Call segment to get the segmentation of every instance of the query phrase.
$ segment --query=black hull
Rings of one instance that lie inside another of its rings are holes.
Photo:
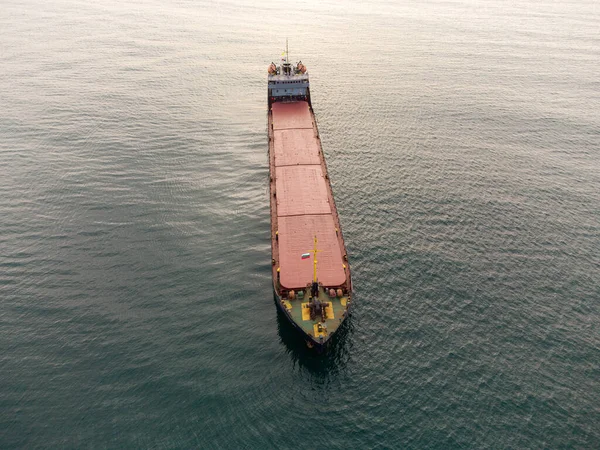
[[[350,314],[350,309],[337,330],[329,336],[325,342],[321,343],[308,334],[293,320],[289,312],[282,304],[282,297],[278,295],[274,286],[275,302],[278,308],[286,318],[291,325],[300,333],[300,335],[306,343],[308,347],[313,349],[320,353],[324,352],[336,338],[339,330],[343,327]]]

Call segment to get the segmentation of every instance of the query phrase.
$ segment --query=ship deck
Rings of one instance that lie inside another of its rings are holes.
[[[311,319],[310,315],[308,294],[303,293],[302,297],[297,298],[293,301],[288,299],[283,301],[283,306],[294,323],[306,334],[313,338],[315,341],[322,336],[326,341],[340,326],[347,314],[347,308],[349,301],[349,297],[331,297],[321,288],[318,295],[319,300],[326,305],[327,314],[327,318],[325,322],[326,327],[326,331],[319,331],[318,325],[321,321],[319,318]]]
[[[279,268],[278,276],[281,289],[304,289],[313,279],[313,251],[315,235],[318,242],[318,279],[322,286],[330,287],[349,286],[349,273],[344,260],[346,254],[341,234],[337,214],[314,116],[307,102],[298,101],[287,103],[274,103],[271,108],[269,135],[272,141],[270,156],[271,172],[272,232],[279,238],[273,240],[275,265]],[[310,258],[302,259],[303,253],[310,253]]]

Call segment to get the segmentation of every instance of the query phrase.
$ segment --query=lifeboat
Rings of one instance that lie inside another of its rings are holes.
[[[277,70],[276,65],[273,63],[272,62],[268,69],[268,73],[272,75],[276,74]]]
[[[305,65],[303,65],[300,61],[297,66],[297,71],[300,73],[304,74],[306,71],[307,70]]]

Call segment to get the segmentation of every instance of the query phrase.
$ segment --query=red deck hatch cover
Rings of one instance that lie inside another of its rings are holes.
[[[322,251],[317,253],[317,270],[318,280],[325,286],[338,286],[344,283],[346,278],[342,258],[342,252],[336,235],[334,222],[332,214],[317,215],[278,217],[280,270],[280,281],[283,287],[290,289],[304,287],[313,280],[313,259],[314,237],[316,234],[318,242],[317,248]],[[302,259],[302,253],[311,252],[311,257],[307,259]]]
[[[303,101],[297,101],[299,102],[287,103],[274,103],[272,106],[273,128],[275,130],[298,128],[307,128],[312,129],[313,127],[310,111],[307,102]]]

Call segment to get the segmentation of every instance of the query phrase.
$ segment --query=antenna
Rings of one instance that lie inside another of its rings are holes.
[[[286,36],[286,62],[289,63],[289,54],[288,43],[288,39]]]

